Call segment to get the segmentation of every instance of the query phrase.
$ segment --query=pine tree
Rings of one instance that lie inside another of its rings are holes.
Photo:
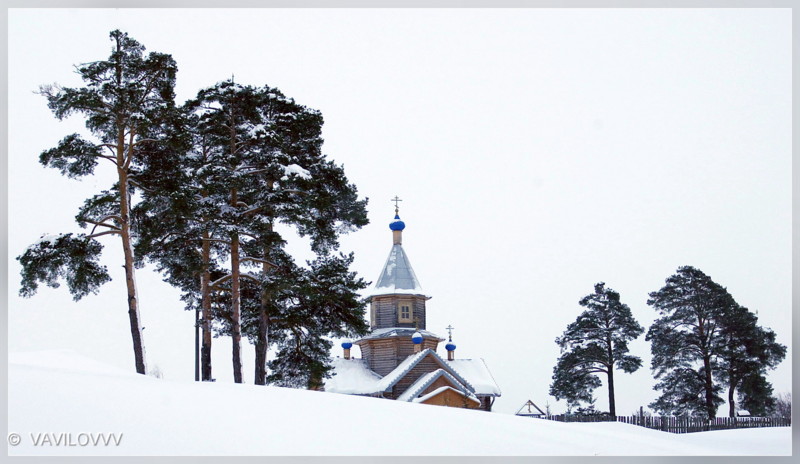
[[[716,378],[728,388],[729,417],[735,417],[737,393],[742,406],[752,414],[762,416],[768,414],[774,406],[771,384],[765,378],[766,370],[775,368],[785,357],[786,347],[776,342],[776,335],[773,331],[757,326],[758,317],[743,306],[736,305],[723,317],[721,333],[725,344],[719,348],[718,367],[714,373]]]
[[[284,239],[273,229],[276,222],[294,226],[301,236],[309,236],[313,252],[323,257],[338,247],[338,235],[366,224],[365,200],[358,200],[355,187],[348,183],[342,168],[327,160],[321,152],[321,114],[296,103],[275,88],[243,86],[227,81],[199,92],[197,98],[187,103],[186,108],[198,135],[194,139],[193,155],[188,161],[206,160],[196,177],[203,180],[200,188],[195,180],[191,190],[203,209],[180,208],[186,214],[202,217],[202,242],[207,248],[209,243],[227,245],[231,272],[209,282],[200,291],[202,302],[210,300],[210,291],[229,291],[230,312],[216,313],[222,323],[217,329],[234,339],[234,379],[241,382],[240,337],[246,330],[256,346],[255,384],[266,384],[266,358],[271,333],[281,333],[270,327],[281,296],[279,289],[282,276],[295,272],[294,263],[283,253]],[[203,250],[200,269],[211,269],[208,252]],[[217,247],[217,259],[222,255]],[[257,272],[245,271],[256,267]]]
[[[294,272],[288,275],[293,280],[281,279],[282,295],[270,314],[272,338],[279,349],[275,359],[269,362],[271,373],[267,378],[268,383],[289,387],[317,389],[322,386],[323,379],[330,376],[331,367],[329,352],[332,345],[328,337],[352,337],[365,334],[368,330],[368,325],[364,317],[365,305],[357,293],[368,285],[353,272],[349,271],[354,255],[323,255],[308,264],[309,268],[295,268]]]
[[[690,266],[684,266],[666,280],[666,285],[659,290],[649,294],[648,304],[657,310],[661,317],[655,321],[648,331],[646,340],[651,342],[652,361],[651,366],[656,379],[660,379],[653,389],[662,390],[662,395],[649,406],[663,413],[685,413],[707,418],[714,418],[718,407],[723,401],[719,395],[721,388],[713,382],[715,371],[718,367],[718,358],[725,344],[723,331],[725,318],[737,305],[726,290],[701,271]]]
[[[138,228],[137,255],[156,264],[158,270],[165,275],[165,281],[181,290],[186,310],[201,310],[202,343],[200,352],[201,380],[212,381],[211,349],[212,339],[212,275],[223,276],[218,257],[225,255],[228,241],[213,238],[223,236],[224,225],[219,219],[219,210],[227,206],[227,191],[217,192],[215,167],[219,161],[219,150],[214,150],[196,115],[183,107],[171,121],[171,128],[176,134],[172,139],[171,164],[146,171],[159,176],[148,180],[148,184],[157,187],[143,192],[142,199],[136,210]]]
[[[605,374],[608,382],[609,404],[610,415],[615,416],[615,395],[614,370],[619,369],[627,373],[635,372],[641,365],[641,358],[628,354],[628,342],[640,336],[644,330],[634,319],[629,307],[620,301],[620,295],[601,282],[595,285],[595,292],[580,300],[579,304],[587,309],[573,323],[569,324],[563,335],[555,340],[562,352],[554,369],[553,382],[550,387],[550,394],[558,399],[565,398],[571,406],[577,406],[580,402],[593,403],[592,391],[602,383],[596,374]]]
[[[87,201],[76,219],[81,227],[93,226],[90,234],[64,235],[54,241],[42,241],[17,258],[23,266],[22,296],[29,296],[35,293],[38,281],[54,286],[58,277],[65,277],[71,292],[77,300],[110,279],[104,269],[95,264],[102,247],[94,238],[106,235],[117,235],[121,240],[126,281],[127,303],[137,373],[146,374],[147,370],[135,279],[131,208],[132,196],[136,187],[147,188],[137,178],[148,158],[157,157],[166,138],[163,129],[164,120],[173,108],[175,77],[178,68],[170,55],[152,52],[144,57],[145,47],[118,29],[109,34],[114,45],[109,59],[76,66],[77,72],[87,85],[81,88],[63,88],[56,86],[41,86],[40,93],[47,98],[49,107],[59,120],[76,113],[84,115],[88,131],[97,138],[96,143],[86,140],[77,134],[68,135],[54,148],[43,152],[40,157],[41,164],[58,169],[66,176],[75,178],[93,174],[98,162],[111,162],[117,173],[116,183]]]

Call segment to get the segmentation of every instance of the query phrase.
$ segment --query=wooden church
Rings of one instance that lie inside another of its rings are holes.
[[[490,411],[494,401],[501,393],[483,359],[455,359],[456,346],[452,341],[452,331],[445,345],[446,359],[437,352],[439,344],[446,340],[426,329],[426,302],[432,298],[423,292],[402,244],[402,234],[405,226],[396,207],[394,220],[389,225],[393,235],[393,245],[379,278],[367,296],[370,312],[370,333],[359,340],[342,343],[344,357],[333,359],[334,375],[325,381],[324,390],[330,392],[378,397],[402,401]],[[359,347],[362,358],[350,356],[353,343]]]

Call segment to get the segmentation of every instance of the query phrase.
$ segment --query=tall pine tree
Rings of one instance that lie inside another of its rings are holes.
[[[595,291],[580,300],[579,304],[586,308],[556,341],[562,352],[554,368],[553,381],[550,387],[550,394],[558,399],[565,398],[570,406],[576,406],[581,402],[592,403],[592,391],[602,384],[597,374],[605,374],[608,386],[609,404],[609,412],[612,416],[616,415],[614,370],[618,369],[630,374],[641,366],[641,358],[629,354],[628,342],[640,336],[644,330],[633,317],[629,307],[620,301],[620,295],[601,282],[595,285]]]
[[[735,417],[737,397],[740,401],[741,406],[752,414],[762,416],[769,414],[774,406],[772,385],[767,381],[765,375],[767,370],[775,368],[785,357],[786,347],[776,342],[776,334],[771,330],[760,327],[757,323],[758,317],[746,308],[735,304],[723,319],[721,333],[724,344],[720,348],[718,359],[718,367],[714,372],[715,377],[726,386],[728,393],[729,417]]]
[[[665,286],[649,295],[648,304],[658,311],[660,316],[648,330],[646,340],[651,342],[652,361],[651,366],[656,379],[660,380],[654,388],[663,392],[650,406],[664,414],[687,414],[710,419],[715,417],[717,409],[723,401],[719,395],[721,388],[713,380],[725,342],[723,331],[726,316],[734,310],[736,303],[726,290],[701,271],[690,266],[684,266],[666,280]]]
[[[90,292],[109,279],[105,270],[97,265],[96,261],[102,247],[94,238],[106,235],[118,235],[122,248],[122,262],[125,272],[127,308],[133,344],[136,373],[146,374],[146,360],[140,319],[138,291],[135,282],[134,238],[132,234],[131,202],[135,187],[147,188],[139,180],[146,159],[163,155],[163,144],[167,137],[164,132],[164,122],[174,107],[174,89],[177,67],[170,55],[152,52],[145,57],[145,47],[118,29],[109,33],[114,46],[108,59],[77,66],[77,71],[87,86],[79,88],[62,88],[58,86],[42,86],[39,92],[47,98],[49,107],[57,118],[62,119],[77,113],[86,117],[86,127],[97,140],[89,141],[77,134],[68,135],[56,147],[41,153],[40,162],[46,166],[56,168],[69,177],[75,178],[93,174],[98,162],[111,162],[117,175],[114,185],[86,201],[76,219],[81,227],[93,226],[89,234],[67,234],[51,240],[42,240],[18,258],[23,267],[21,295],[29,296],[36,292],[38,281],[55,287],[58,277],[65,277],[72,295],[77,299]]]

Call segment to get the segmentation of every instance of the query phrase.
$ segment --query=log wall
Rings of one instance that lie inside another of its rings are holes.
[[[417,320],[417,329],[426,329],[426,297],[407,295],[387,295],[372,297],[370,310],[371,320],[370,322],[373,329],[379,328],[402,327],[415,328],[414,320]],[[408,322],[399,322],[398,308],[400,301],[412,301],[412,321]]]

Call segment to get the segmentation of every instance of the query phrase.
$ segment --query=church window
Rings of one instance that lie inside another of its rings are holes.
[[[412,321],[412,317],[411,304],[410,302],[399,302],[399,316],[398,318],[400,322],[408,322]]]

